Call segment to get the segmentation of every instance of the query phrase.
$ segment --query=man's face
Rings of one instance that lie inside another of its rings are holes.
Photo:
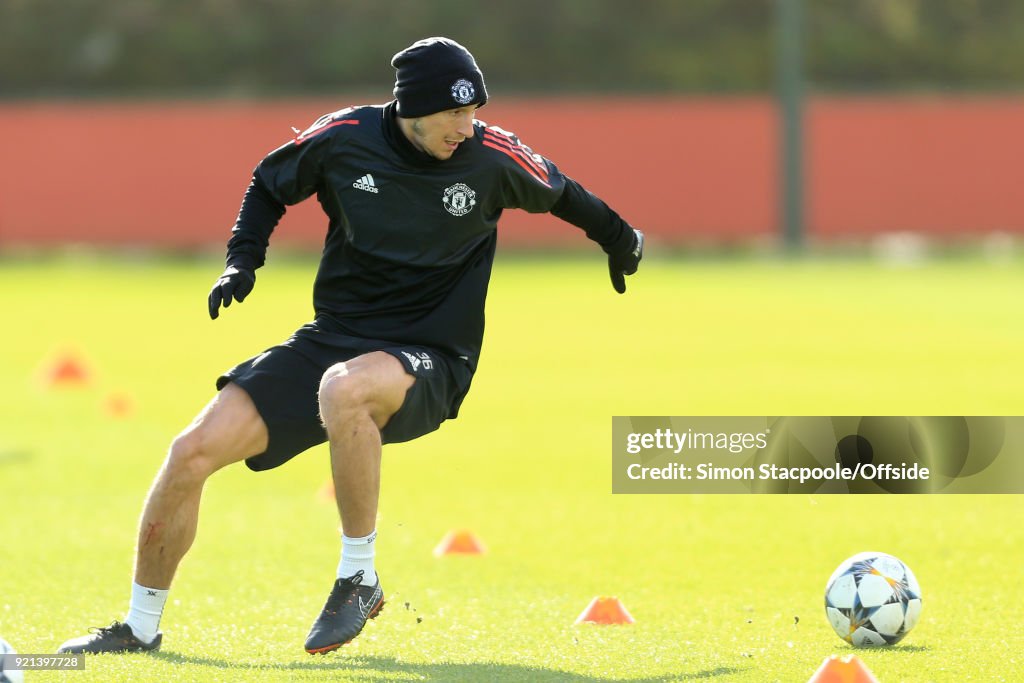
[[[479,106],[474,104],[435,113],[421,118],[400,120],[403,121],[402,129],[415,147],[435,158],[441,160],[449,159],[463,141],[472,137],[474,133],[473,123],[475,110]]]

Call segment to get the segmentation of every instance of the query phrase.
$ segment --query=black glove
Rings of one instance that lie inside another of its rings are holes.
[[[627,250],[608,254],[609,271],[614,290],[620,294],[625,293],[626,289],[624,275],[631,275],[636,272],[643,253],[644,235],[640,230],[632,229],[633,237]]]
[[[216,282],[210,292],[208,301],[210,318],[215,320],[218,316],[220,306],[228,307],[233,299],[239,302],[243,301],[253,289],[256,280],[254,270],[242,267],[228,266]]]

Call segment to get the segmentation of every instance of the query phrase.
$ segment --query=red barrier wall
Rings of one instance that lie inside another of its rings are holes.
[[[0,245],[76,242],[177,246],[223,245],[253,167],[265,153],[292,137],[291,127],[304,128],[321,114],[365,98],[332,101],[122,103],[49,102],[0,104],[0,127],[5,133],[0,166]],[[634,98],[612,99],[499,100],[486,105],[479,117],[511,130],[660,241],[728,242],[775,235],[778,218],[778,126],[773,102],[766,98]],[[813,100],[807,108],[807,218],[810,235],[823,238],[857,236],[909,229],[941,235],[974,234],[996,230],[1024,233],[1024,205],[1011,189],[1024,175],[1024,97],[1014,98],[830,98]],[[502,220],[504,243],[583,243],[579,232],[552,218],[513,211]],[[289,210],[273,242],[320,245],[325,224],[315,201]]]
[[[862,235],[885,231],[908,230],[941,235],[974,234],[995,231],[1024,233],[1024,203],[1017,189],[1024,177],[1024,98],[931,98],[873,99],[842,98],[817,100],[810,107],[808,118],[808,223],[816,236]]]

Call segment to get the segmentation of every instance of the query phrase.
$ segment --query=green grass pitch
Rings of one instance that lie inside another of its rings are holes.
[[[825,580],[842,559],[864,549],[893,553],[912,566],[925,591],[922,622],[899,646],[857,653],[881,681],[1016,681],[1021,677],[1020,575],[1024,544],[1020,496],[612,496],[610,440],[612,415],[1014,415],[1024,410],[1024,268],[969,258],[940,260],[900,269],[866,260],[648,260],[622,297],[612,291],[601,259],[527,259],[501,255],[492,280],[482,364],[460,418],[417,442],[385,448],[377,563],[389,604],[355,642],[326,657],[308,657],[301,644],[331,585],[339,551],[336,511],[316,494],[329,478],[328,453],[323,446],[270,473],[253,474],[239,465],[216,474],[205,490],[198,539],[178,574],[163,621],[164,649],[158,654],[90,658],[84,672],[28,672],[28,681],[606,681],[805,681],[828,654],[854,652],[831,632],[822,607]],[[212,323],[205,314],[207,289],[219,272],[218,262],[105,259],[0,260],[3,336],[0,373],[0,634],[23,653],[53,652],[63,640],[125,615],[140,503],[171,439],[211,396],[216,374],[283,338],[309,317],[315,261],[279,258],[260,272],[253,296]],[[88,389],[51,391],[38,384],[39,371],[63,348],[81,352],[94,374]],[[631,626],[573,626],[577,614],[597,595],[618,595],[637,621]],[[471,528],[489,548],[482,557],[433,558],[432,547],[451,528]],[[113,394],[131,397],[131,414],[113,418],[104,407]]]

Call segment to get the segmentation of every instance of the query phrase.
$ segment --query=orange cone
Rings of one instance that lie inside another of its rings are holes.
[[[452,530],[445,535],[434,549],[433,553],[435,557],[439,557],[450,554],[484,554],[486,550],[483,544],[472,532],[465,530]]]
[[[324,503],[334,503],[336,499],[335,496],[335,488],[332,480],[328,480],[321,486],[316,495],[317,500]]]
[[[134,409],[134,402],[129,394],[122,392],[115,392],[108,395],[104,403],[104,410],[107,415],[114,418],[126,418],[130,416]]]
[[[635,623],[635,619],[631,616],[619,599],[615,597],[598,596],[594,598],[577,618],[575,624],[585,623],[606,624],[630,624]]]
[[[822,664],[810,678],[808,683],[879,683],[877,679],[861,660],[855,655],[850,654],[843,657],[832,655],[824,660]]]
[[[83,387],[89,384],[91,377],[83,362],[73,354],[65,353],[58,357],[51,367],[45,371],[44,378],[46,385],[52,388]]]

